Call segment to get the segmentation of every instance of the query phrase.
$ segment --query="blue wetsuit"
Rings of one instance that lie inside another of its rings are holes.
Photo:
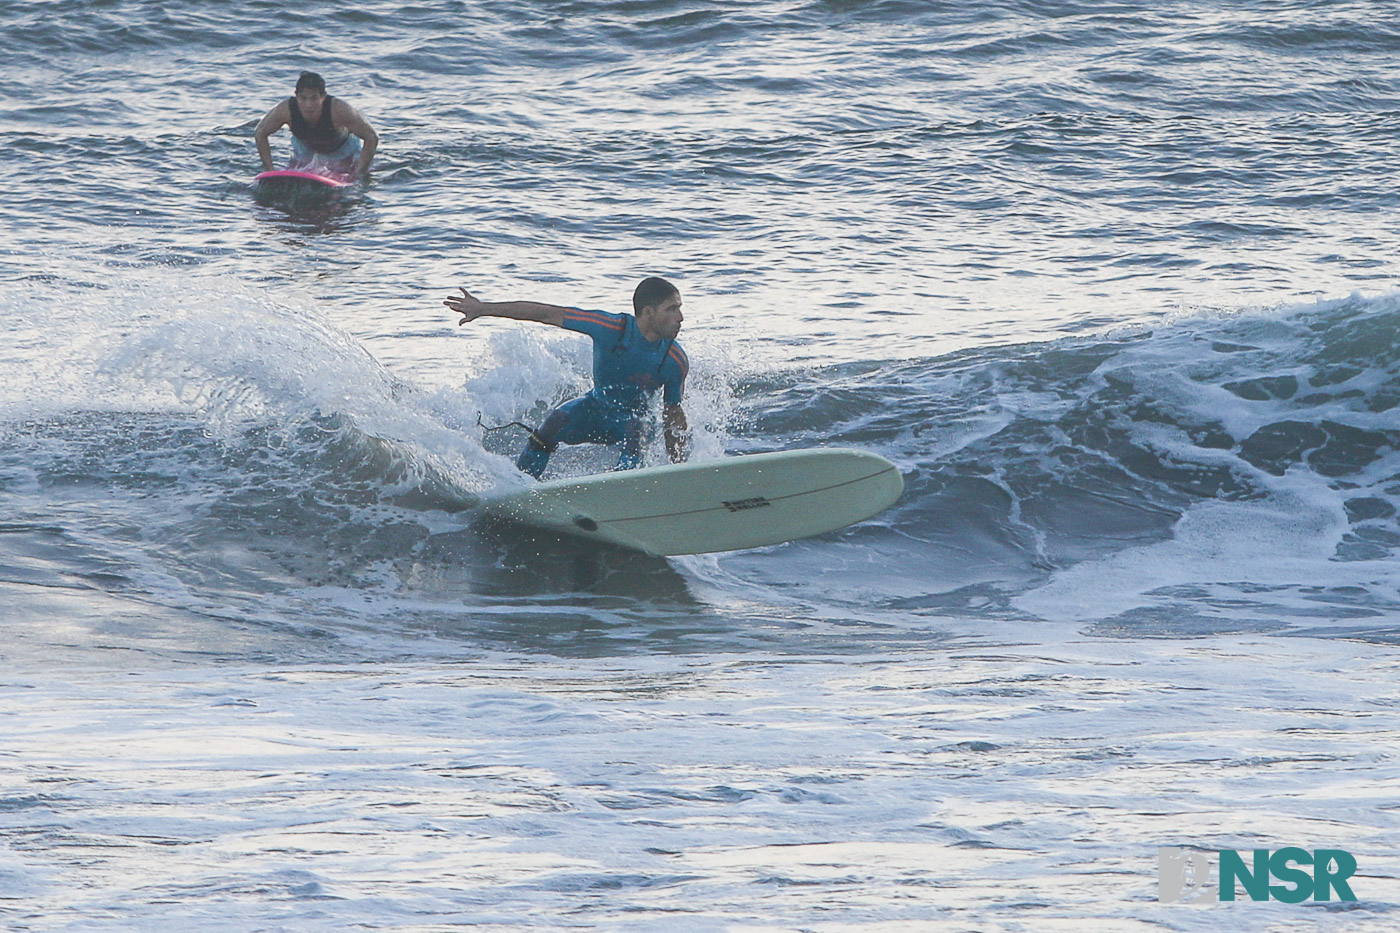
[[[689,367],[687,355],[673,339],[649,342],[644,338],[633,315],[566,308],[562,327],[592,337],[594,386],[590,392],[559,407],[548,416],[521,453],[516,466],[537,478],[542,475],[557,444],[597,443],[622,446],[619,469],[629,469],[641,465],[641,425],[648,403],[658,388],[663,389],[663,403],[668,406],[680,404]]]

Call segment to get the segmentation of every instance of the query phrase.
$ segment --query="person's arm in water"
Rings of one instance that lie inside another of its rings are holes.
[[[350,105],[336,97],[333,102],[332,117],[334,125],[344,128],[362,140],[362,147],[357,165],[356,174],[361,177],[367,174],[377,149],[378,137],[371,125]]]
[[[474,297],[464,288],[459,288],[463,296],[448,299],[443,302],[451,311],[462,315],[459,326],[484,316],[506,318],[516,320],[537,322],[562,327],[566,309],[560,306],[528,301],[496,302],[483,302]]]
[[[668,405],[663,407],[663,431],[666,449],[671,463],[677,463],[687,460],[689,451],[689,434],[688,423],[683,408],[679,405]]]
[[[263,117],[255,131],[255,141],[258,153],[262,163],[264,171],[271,171],[274,167],[269,140],[270,136],[288,123],[290,119],[287,102],[283,101],[276,106]]]

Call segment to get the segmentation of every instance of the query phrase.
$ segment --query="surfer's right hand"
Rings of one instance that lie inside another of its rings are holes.
[[[469,293],[465,288],[458,287],[463,296],[450,298],[444,301],[444,305],[454,312],[463,315],[458,323],[458,327],[475,319],[483,314],[485,310],[485,305]]]

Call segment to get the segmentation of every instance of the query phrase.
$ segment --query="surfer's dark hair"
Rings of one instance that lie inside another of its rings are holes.
[[[317,73],[305,71],[300,74],[295,90],[299,93],[304,90],[313,90],[324,94],[326,90],[324,79]]]
[[[634,292],[633,299],[634,312],[638,313],[644,308],[657,306],[679,292],[677,288],[665,279],[653,276],[645,279],[639,284]]]

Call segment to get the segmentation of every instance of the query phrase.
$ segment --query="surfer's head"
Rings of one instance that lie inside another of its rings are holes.
[[[294,91],[299,95],[304,91],[314,91],[322,95],[326,94],[326,88],[324,80],[319,74],[313,72],[305,71],[300,74]]]
[[[298,108],[303,116],[309,120],[314,121],[319,118],[326,96],[324,81],[320,75],[312,72],[302,72],[297,82],[295,95]]]
[[[648,277],[638,285],[633,296],[633,306],[638,325],[648,340],[664,339],[673,340],[677,336],[683,320],[681,309],[682,303],[678,289],[671,283],[659,277]]]

